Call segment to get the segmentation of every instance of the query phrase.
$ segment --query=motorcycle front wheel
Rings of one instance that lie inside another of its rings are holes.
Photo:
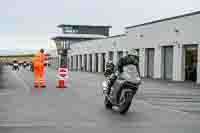
[[[112,109],[112,104],[108,99],[106,96],[104,100],[105,108],[108,109]]]
[[[125,97],[125,101],[120,107],[120,112],[119,110],[120,114],[126,114],[128,111],[131,105],[133,97],[133,93],[127,93]]]

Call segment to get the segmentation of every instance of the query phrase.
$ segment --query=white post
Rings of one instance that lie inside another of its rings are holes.
[[[98,72],[102,72],[102,63],[103,65],[102,60],[102,53],[98,53]]]
[[[113,51],[113,61],[114,65],[116,65],[118,60],[117,57],[117,51],[115,51],[117,50]]]
[[[90,69],[90,57],[88,53],[87,55],[87,71],[91,70]]]
[[[106,52],[105,55],[105,67],[106,69],[106,65],[109,59],[109,52]]]
[[[197,69],[197,82],[196,80],[197,84],[200,84],[200,43],[198,46],[198,56]]]
[[[182,73],[183,69],[183,63],[182,58],[183,60],[182,55],[182,45],[176,45],[174,46],[173,59],[173,80],[176,81],[183,81],[183,71]]]
[[[96,67],[96,63],[95,54],[94,52],[92,55],[92,72],[96,72],[96,69],[95,71]]]
[[[143,48],[142,47],[139,51],[139,64],[141,77],[144,77],[145,75],[145,49]]]
[[[78,71],[80,71],[81,66],[80,57],[81,59],[80,55],[76,55],[78,56]]]
[[[73,61],[73,69],[76,70],[76,55],[74,55],[73,58],[74,58]]]
[[[158,46],[156,47],[155,48],[154,64],[154,78],[157,79],[161,79],[161,74],[162,76],[161,71],[161,57],[162,59],[161,53],[162,49],[161,51],[161,46]]]
[[[61,64],[61,55],[59,55],[59,68]]]
[[[71,67],[71,55],[69,55],[68,59],[69,57],[68,68],[70,71]]]

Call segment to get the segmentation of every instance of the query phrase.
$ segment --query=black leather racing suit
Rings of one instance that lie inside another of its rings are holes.
[[[106,69],[104,73],[105,78],[106,77],[109,77],[114,71],[114,66],[113,62],[108,62],[106,65]]]
[[[117,71],[120,73],[124,72],[123,71],[123,67],[131,64],[135,65],[139,75],[140,77],[139,62],[139,58],[138,56],[130,55],[126,55],[128,56],[121,57],[117,63],[116,67],[115,68],[114,72],[109,78],[110,84],[109,82],[108,89],[108,94],[110,94],[111,87],[117,78],[117,74],[116,76],[115,73]]]

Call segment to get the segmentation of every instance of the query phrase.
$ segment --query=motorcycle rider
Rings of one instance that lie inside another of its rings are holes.
[[[17,60],[14,60],[13,63],[13,70],[16,70],[14,71],[19,70],[19,66]]]
[[[107,93],[109,96],[111,88],[118,76],[123,72],[123,68],[128,65],[132,64],[135,65],[139,75],[140,77],[139,62],[139,56],[138,52],[134,49],[131,49],[126,56],[120,58],[118,61],[114,71],[113,74],[112,73],[108,80],[108,89]]]

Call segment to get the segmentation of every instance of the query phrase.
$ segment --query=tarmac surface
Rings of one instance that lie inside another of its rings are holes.
[[[18,72],[12,71],[10,67],[5,66],[0,74],[0,133],[71,133],[94,133],[103,132],[108,133],[113,132],[117,133],[126,132],[147,132],[151,133],[160,132],[170,132],[181,133],[186,132],[199,133],[200,127],[200,88],[194,84],[190,83],[176,83],[164,81],[144,79],[140,88],[132,103],[132,105],[129,111],[126,115],[121,115],[110,110],[106,110],[104,106],[101,87],[101,83],[104,79],[102,74],[82,72],[70,72],[70,78],[65,81],[67,86],[64,90],[56,88],[57,82],[56,71],[50,68],[45,70],[45,79],[47,87],[43,89],[39,88],[35,89],[33,86],[33,73],[27,70],[22,69]]]

